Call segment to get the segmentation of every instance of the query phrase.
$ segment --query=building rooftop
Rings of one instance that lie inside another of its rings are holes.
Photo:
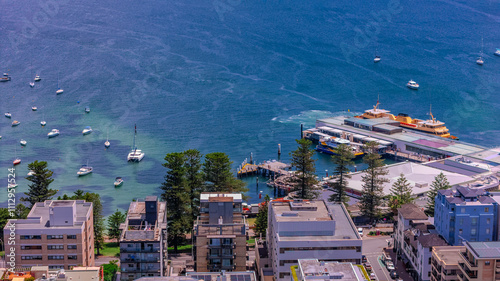
[[[143,277],[135,280],[138,281],[257,281],[254,271],[236,272],[238,271],[232,272],[227,271],[223,273],[219,272],[187,272],[185,276],[156,277]]]
[[[355,239],[360,239],[359,235],[346,209],[341,204],[333,203],[326,203],[320,199],[315,201],[305,201],[301,203],[295,202],[271,201],[271,207],[275,216],[276,223],[285,223],[294,222],[298,223],[303,222],[321,222],[330,223],[334,229],[331,235],[306,235],[302,236],[284,235],[280,235],[279,238],[282,241],[300,241],[309,240],[313,241],[324,240]]]
[[[447,246],[448,244],[444,239],[440,237],[440,235],[433,233],[429,233],[431,234],[421,235],[416,238],[416,240],[423,246],[421,247],[428,248],[438,246]]]
[[[90,217],[92,213],[92,203],[81,200],[47,200],[44,202],[37,202],[32,208],[26,219],[16,219],[10,220],[16,224],[16,230],[41,229],[41,228],[50,229],[81,229],[83,225]],[[62,224],[56,221],[60,221],[62,219],[66,220]],[[51,217],[53,221],[51,223]]]
[[[160,202],[156,196],[147,196],[145,201],[141,200],[135,201],[130,203],[128,212],[127,213],[126,221],[119,226],[122,231],[120,241],[120,242],[131,241],[160,241],[160,234],[162,230],[166,229],[167,225],[166,218],[166,202]],[[156,213],[154,217],[156,221],[154,224],[148,222],[148,218],[146,212],[146,202],[156,202]]]
[[[401,206],[401,208],[398,208],[398,213],[402,215],[405,219],[412,220],[426,220],[428,217],[421,208],[414,204],[410,203]]]
[[[213,200],[213,199],[210,198],[219,198],[214,200],[225,200],[224,199],[220,199],[225,197],[228,198],[232,198],[232,202],[233,201],[236,203],[242,202],[242,194],[240,193],[216,193],[204,192],[200,194],[200,202],[208,202]],[[225,201],[220,201],[223,202]]]
[[[454,190],[450,189],[446,190],[439,190],[438,193],[446,197],[445,199],[448,203],[453,204],[460,204],[466,206],[476,205],[495,204],[500,203],[500,192],[489,192],[485,190],[479,189],[472,189],[467,186],[459,186]]]
[[[321,262],[316,259],[298,259],[298,270],[301,277],[305,280],[328,280],[333,279],[337,280],[354,281],[365,280],[362,272],[359,267],[350,263],[326,262]]]
[[[460,263],[462,259],[460,253],[465,251],[465,246],[436,246],[438,247],[433,247],[433,252],[436,258],[437,257],[443,264],[448,265],[458,265],[459,261]]]
[[[329,221],[333,220],[326,205],[324,201],[314,201],[292,202],[277,202],[273,201],[272,205],[273,211],[276,216],[276,221],[281,222],[298,221],[296,222],[305,221]],[[304,208],[300,208],[301,205]]]
[[[389,174],[383,177],[389,179],[389,183],[384,183],[383,194],[390,194],[390,190],[401,174],[404,174],[406,178],[413,188],[412,195],[425,194],[431,190],[431,184],[439,173],[443,172],[451,185],[456,185],[471,181],[474,181],[474,178],[469,176],[440,170],[436,168],[417,163],[409,162],[403,162],[385,166]],[[363,188],[362,176],[364,175],[364,171],[359,171],[351,174],[352,177],[349,181],[349,188],[361,192]],[[330,182],[334,182],[334,178],[327,181]]]
[[[466,241],[466,247],[478,258],[490,258],[499,259],[500,257],[500,241],[484,242],[470,242]]]
[[[500,164],[500,147],[496,147],[496,148],[487,149],[477,152],[468,154],[468,156],[487,161],[493,163]]]

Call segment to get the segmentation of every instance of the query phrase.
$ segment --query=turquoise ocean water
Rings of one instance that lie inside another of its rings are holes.
[[[13,81],[0,84],[0,113],[12,112],[11,120],[0,116],[0,182],[6,187],[8,170],[16,154],[24,161],[16,170],[20,193],[27,190],[27,164],[35,160],[46,160],[54,173],[53,188],[59,189],[61,194],[81,189],[102,194],[106,216],[118,208],[125,209],[133,198],[159,193],[165,170],[161,165],[166,153],[194,148],[204,153],[219,151],[226,152],[234,162],[234,168],[252,153],[256,161],[276,159],[278,142],[283,148],[282,160],[289,159],[288,152],[295,149],[301,122],[306,128],[314,126],[314,119],[370,109],[380,95],[381,107],[396,113],[402,112],[424,119],[431,103],[434,115],[462,140],[488,146],[499,146],[500,124],[496,122],[500,107],[500,57],[492,56],[496,48],[500,48],[500,1],[399,1],[395,0],[355,1],[301,1],[297,0],[237,1],[222,0],[80,1],[26,1],[3,1],[0,17],[0,72],[9,72]],[[133,142],[134,124],[137,124],[137,144],[147,155],[139,164],[126,163],[126,156]],[[257,189],[254,178],[248,178],[250,202],[258,202],[258,192],[273,193],[261,180]],[[317,166],[319,176],[332,169],[330,158],[319,154]],[[95,173],[81,178],[76,177],[77,169],[88,161]],[[404,85],[412,78],[422,86],[419,91],[407,90]],[[32,90],[28,84],[35,72],[43,78]],[[125,184],[119,190],[112,187],[116,176],[125,178]],[[51,139],[45,137],[52,128],[60,129],[61,136]],[[481,67],[474,64],[483,47],[485,64]],[[91,135],[82,136],[81,132],[86,125],[95,129]],[[65,94],[56,96],[58,77]],[[112,148],[103,149],[108,131]],[[375,53],[383,57],[379,64],[372,63]],[[6,204],[6,189],[2,188],[0,201]],[[21,121],[20,127],[10,127],[12,119]],[[25,149],[19,146],[19,139],[28,140]],[[44,118],[48,124],[44,129],[39,122]],[[85,106],[90,106],[91,114],[84,114]],[[30,111],[34,104],[39,111]]]

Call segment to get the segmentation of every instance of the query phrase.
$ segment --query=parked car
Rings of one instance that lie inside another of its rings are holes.
[[[393,265],[392,261],[386,261],[385,265],[386,265],[387,270],[391,271],[395,270],[394,263]]]
[[[372,267],[370,263],[365,263],[364,267],[365,265],[366,270],[371,271],[372,271]]]
[[[371,273],[370,276],[370,280],[377,280],[375,273]]]
[[[359,237],[363,237],[363,228],[358,228],[357,230],[359,235],[361,236]]]
[[[390,271],[390,277],[393,279],[397,279],[399,278],[399,274],[394,270]]]
[[[367,261],[367,259],[365,255],[362,255],[361,263],[362,261],[362,263],[366,263]]]

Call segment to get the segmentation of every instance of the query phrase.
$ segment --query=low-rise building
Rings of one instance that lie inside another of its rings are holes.
[[[121,280],[133,280],[145,276],[166,276],[167,272],[167,215],[166,202],[160,202],[156,196],[147,196],[144,201],[140,200],[131,203],[128,210],[126,221],[119,227],[122,231],[119,241],[120,247],[120,256]]]
[[[242,194],[218,193],[202,193],[200,196],[200,215],[194,225],[194,253],[195,271],[200,272],[209,272],[214,271],[218,272],[222,270],[229,271],[245,271],[247,258],[246,251],[246,244],[249,226],[243,213],[242,198]]]
[[[254,271],[245,271],[239,272],[235,271],[231,272],[223,271],[221,272],[187,272],[185,276],[180,276],[158,277],[145,277],[137,279],[136,281],[203,281],[257,281]]]
[[[500,242],[467,242],[465,244],[465,251],[460,253],[461,260],[459,263],[460,272],[458,274],[458,280],[463,281],[472,280],[491,281],[500,280]]]
[[[478,241],[498,241],[498,200],[500,200],[500,192],[488,192],[484,190],[472,189],[465,186],[459,186],[454,190],[448,189],[439,191],[435,201],[434,223],[437,231],[450,245],[462,245],[464,240],[473,242]]]
[[[361,268],[363,266],[350,263],[329,262],[319,261],[316,259],[300,259],[297,266],[291,266],[291,281],[301,281],[332,280],[330,279],[349,281],[362,281],[366,279]]]
[[[329,262],[333,261],[360,264],[362,252],[362,241],[353,222],[343,204],[329,203],[318,200],[311,201],[303,200],[294,200],[292,201],[270,201],[269,206],[269,217],[267,237],[268,250],[276,281],[290,280],[290,267],[298,264],[298,259],[315,259]]]
[[[431,268],[431,281],[454,281],[458,280],[458,273],[460,272],[459,263],[461,260],[461,252],[465,251],[465,246],[439,246],[432,249]]]
[[[93,214],[92,203],[81,200],[48,200],[34,204],[26,219],[10,219],[4,228],[5,246],[14,248],[15,263],[16,267],[46,266],[50,269],[69,269],[75,266],[94,266],[94,255]],[[6,237],[14,237],[15,245],[8,243]],[[5,255],[9,255],[11,251],[6,250]]]
[[[431,259],[433,247],[440,246],[444,246],[449,245],[435,231],[432,223],[425,214],[422,209],[413,204],[404,204],[398,211],[397,228],[394,233],[394,246],[397,252],[402,258],[409,270],[410,275],[417,281],[423,281],[430,280],[431,272]]]

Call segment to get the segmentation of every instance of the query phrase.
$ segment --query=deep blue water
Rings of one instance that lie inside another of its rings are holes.
[[[302,1],[294,0],[239,1],[219,0],[83,1],[79,0],[50,2],[40,0],[4,1],[0,15],[0,72],[9,72],[13,81],[0,84],[0,113],[11,112],[14,119],[0,118],[0,181],[6,185],[8,169],[17,152],[24,162],[16,171],[19,184],[18,192],[27,191],[26,164],[35,160],[46,160],[55,173],[53,187],[66,194],[78,189],[99,192],[104,199],[106,215],[118,208],[125,208],[132,199],[158,193],[165,171],[161,164],[166,153],[194,148],[206,153],[218,151],[226,152],[234,162],[234,169],[252,152],[256,161],[276,159],[278,142],[282,147],[284,161],[296,146],[294,140],[300,136],[300,123],[311,128],[315,119],[340,114],[347,110],[359,112],[372,107],[380,94],[381,107],[396,113],[402,112],[425,119],[431,103],[433,114],[463,140],[487,146],[499,146],[500,125],[496,120],[500,107],[500,57],[492,56],[496,48],[500,48],[500,1],[400,1],[394,0],[356,1]],[[126,163],[126,155],[133,141],[134,124],[137,124],[137,144],[147,154],[140,164]],[[95,171],[91,176],[76,178],[76,170],[88,161]],[[319,156],[317,168],[319,174],[332,167],[329,157]],[[259,201],[254,178],[248,178],[251,202]],[[420,91],[410,91],[404,87],[411,78],[421,85]],[[28,85],[34,71],[43,78],[32,90]],[[123,176],[126,182],[119,190],[112,186],[115,176]],[[481,68],[474,63],[482,48],[482,37],[485,63]],[[45,135],[53,128],[60,129],[61,136],[48,140]],[[85,126],[92,126],[94,133],[82,137],[81,132]],[[108,131],[112,146],[107,151],[103,145]],[[56,96],[58,77],[65,94]],[[382,61],[374,65],[373,58],[376,53],[382,56]],[[13,129],[9,123],[15,119],[23,123]],[[261,182],[258,188],[266,193],[273,193]],[[21,137],[29,142],[26,148],[19,147]],[[44,129],[39,124],[43,117],[49,123]],[[92,113],[84,114],[85,105],[91,107]],[[36,112],[30,111],[33,104],[40,109]],[[2,188],[2,199],[7,193]]]

